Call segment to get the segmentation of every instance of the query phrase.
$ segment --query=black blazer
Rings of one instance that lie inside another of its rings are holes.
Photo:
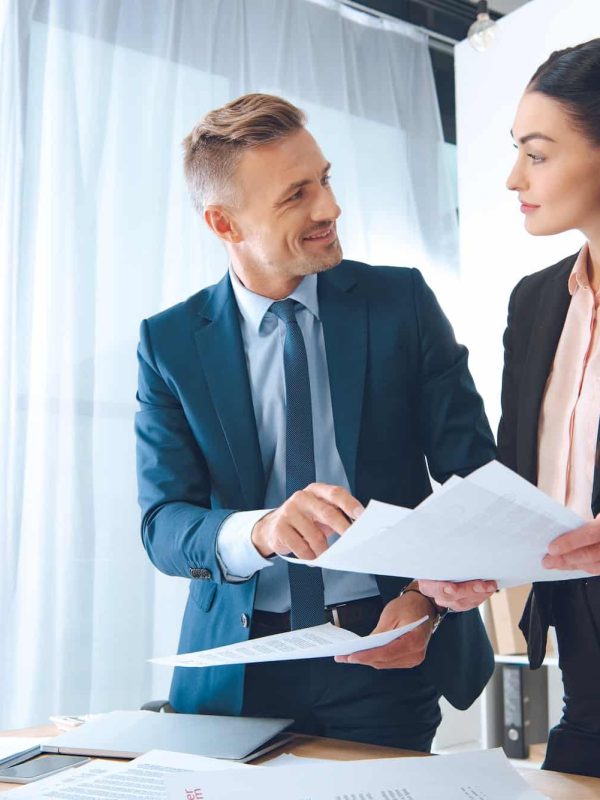
[[[509,304],[507,328],[504,335],[505,358],[502,391],[502,414],[498,434],[498,457],[500,461],[534,484],[537,480],[538,421],[544,392],[566,317],[571,297],[568,290],[568,279],[577,258],[575,254],[548,268],[522,279],[512,292]],[[530,664],[534,668],[539,667],[544,658],[548,628],[552,623],[552,599],[557,583],[549,582],[534,585],[521,621],[521,627],[527,639]],[[600,513],[600,429],[599,433],[592,499],[592,510],[594,514]]]

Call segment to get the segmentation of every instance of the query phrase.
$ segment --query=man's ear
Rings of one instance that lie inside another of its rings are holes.
[[[209,205],[204,210],[204,219],[209,228],[220,238],[225,241],[234,244],[240,242],[242,238],[237,224],[229,210],[222,206],[214,205]]]

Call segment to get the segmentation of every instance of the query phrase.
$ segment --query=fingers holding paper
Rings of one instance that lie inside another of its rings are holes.
[[[364,507],[345,488],[322,483],[314,483],[295,493],[278,508],[261,518],[254,526],[251,537],[254,545],[260,554],[265,557],[291,554],[303,559],[313,559],[324,553],[328,546],[326,537],[334,532],[341,534],[347,530],[353,520],[364,511]]]
[[[572,570],[576,569],[584,571],[592,575],[600,575],[600,516],[594,520],[562,535],[553,540],[548,547],[548,554],[543,557],[542,564],[546,569]]]
[[[454,611],[466,611],[477,607],[497,591],[497,585],[495,581],[487,580],[477,580],[461,582],[426,580],[418,580],[420,592],[433,599],[436,605],[449,608]]]
[[[376,669],[412,668],[419,665],[424,660],[433,628],[432,607],[429,600],[416,592],[411,591],[391,601],[384,607],[377,626],[371,633],[375,634],[398,628],[424,616],[431,617],[416,628],[386,645],[345,656],[338,656],[334,659],[339,663],[358,664],[370,666]]]

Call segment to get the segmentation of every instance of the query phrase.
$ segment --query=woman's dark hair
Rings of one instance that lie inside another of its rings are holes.
[[[577,128],[596,145],[600,145],[600,37],[576,46],[553,52],[547,60],[538,68],[527,87],[527,91],[534,91],[542,93],[558,101],[569,115]]]

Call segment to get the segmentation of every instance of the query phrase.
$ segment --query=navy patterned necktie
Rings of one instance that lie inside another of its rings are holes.
[[[307,357],[303,335],[296,318],[296,301],[289,299],[273,303],[269,310],[285,323],[286,329],[284,344],[284,366],[286,397],[286,499],[315,481],[315,469],[311,397]],[[324,623],[324,589],[321,569],[288,563],[288,574],[291,598],[291,627],[296,630]]]

